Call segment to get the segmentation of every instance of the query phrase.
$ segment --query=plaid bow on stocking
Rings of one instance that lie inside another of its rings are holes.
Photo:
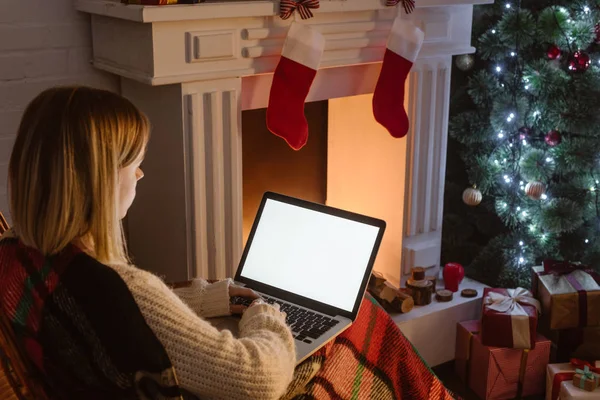
[[[391,7],[395,6],[401,2],[404,9],[407,14],[410,14],[413,10],[414,12],[415,4],[415,0],[386,0],[386,5]]]
[[[320,7],[319,0],[281,0],[280,5],[280,17],[284,20],[290,18],[297,9],[302,19],[307,19],[313,17],[312,9],[317,9]]]

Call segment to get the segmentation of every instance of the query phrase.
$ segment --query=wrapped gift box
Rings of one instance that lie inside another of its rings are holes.
[[[483,298],[482,324],[481,329],[482,343],[487,346],[504,347],[519,349],[531,349],[535,348],[537,334],[538,314],[541,308],[539,303],[528,290],[522,288],[512,289],[499,289],[485,288]]]
[[[481,324],[479,320],[474,320],[472,321],[466,321],[457,324],[456,342],[455,351],[455,370],[456,374],[463,383],[466,383],[469,375],[469,363],[471,356],[471,348],[473,336],[479,334]]]
[[[525,396],[539,395],[544,393],[544,386],[546,370],[549,359],[551,342],[542,336],[538,334],[536,338],[536,345],[534,350],[526,350],[483,346],[479,332],[480,326],[480,321],[469,321],[459,323],[457,329],[456,358],[455,366],[456,372],[481,399],[490,400],[512,399],[520,395]]]
[[[564,329],[599,326],[600,322],[600,276],[592,271],[585,269],[575,269],[580,266],[565,263],[561,263],[553,261],[545,261],[543,266],[533,267],[533,274],[532,287],[534,294],[541,301],[543,314],[548,316],[550,329]]]
[[[573,383],[573,378],[575,374],[575,369],[584,365],[577,365],[580,360],[574,360],[575,364],[571,363],[549,364],[547,368],[546,387],[546,400],[553,400],[590,399],[600,399],[600,387],[591,392],[577,387]],[[595,367],[600,370],[600,361],[596,361]]]

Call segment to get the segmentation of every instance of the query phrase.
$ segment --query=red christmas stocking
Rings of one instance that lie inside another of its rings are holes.
[[[267,127],[274,134],[282,138],[295,150],[299,150],[306,144],[308,137],[308,126],[304,113],[304,103],[316,74],[324,50],[325,40],[321,33],[305,25],[294,22],[290,28],[282,51],[282,55],[274,74],[267,111]]]
[[[398,138],[404,137],[407,133],[409,128],[409,120],[404,108],[405,84],[407,77],[420,51],[424,38],[424,32],[409,22],[401,20],[399,16],[394,22],[388,41],[381,72],[376,87],[373,99],[373,111],[375,119],[388,130],[393,137]]]

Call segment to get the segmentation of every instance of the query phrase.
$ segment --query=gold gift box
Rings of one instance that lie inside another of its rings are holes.
[[[583,375],[579,374],[575,374],[573,377],[573,382],[574,386],[587,391],[590,392],[594,391],[600,384],[600,380],[599,375],[595,374],[593,379],[586,379]]]
[[[537,288],[537,297],[540,301],[542,305],[543,315],[550,320],[550,329],[565,329],[581,327],[579,305],[580,301],[578,292],[569,281],[566,276],[558,276],[550,274],[546,275],[540,275],[544,270],[543,266],[533,267],[533,278],[534,292]],[[586,292],[587,302],[587,324],[584,326],[600,326],[600,287],[590,275],[583,271],[574,271],[569,275],[575,279]]]

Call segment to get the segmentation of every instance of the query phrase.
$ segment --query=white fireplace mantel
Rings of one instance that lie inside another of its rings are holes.
[[[76,0],[76,8],[92,15],[93,64],[98,68],[121,76],[121,91],[149,116],[153,126],[152,138],[144,165],[147,172],[144,184],[138,187],[139,197],[129,216],[129,243],[136,261],[144,267],[166,276],[170,280],[183,280],[199,275],[213,279],[233,275],[242,250],[242,201],[241,110],[266,108],[272,76],[289,26],[295,18],[284,21],[278,17],[278,1],[213,1],[196,5],[154,6],[124,5],[117,1],[99,0]],[[403,274],[415,265],[439,266],[441,237],[451,65],[452,55],[475,52],[470,42],[473,4],[491,3],[491,0],[418,0],[414,13],[401,16],[420,26],[425,31],[425,43],[411,74],[406,106],[412,124],[407,138],[406,193],[402,258]],[[321,0],[321,8],[313,11],[316,17],[303,21],[325,34],[326,46],[320,69],[307,101],[313,101],[372,93],[378,76],[389,30],[400,9],[385,7],[385,0]]]

